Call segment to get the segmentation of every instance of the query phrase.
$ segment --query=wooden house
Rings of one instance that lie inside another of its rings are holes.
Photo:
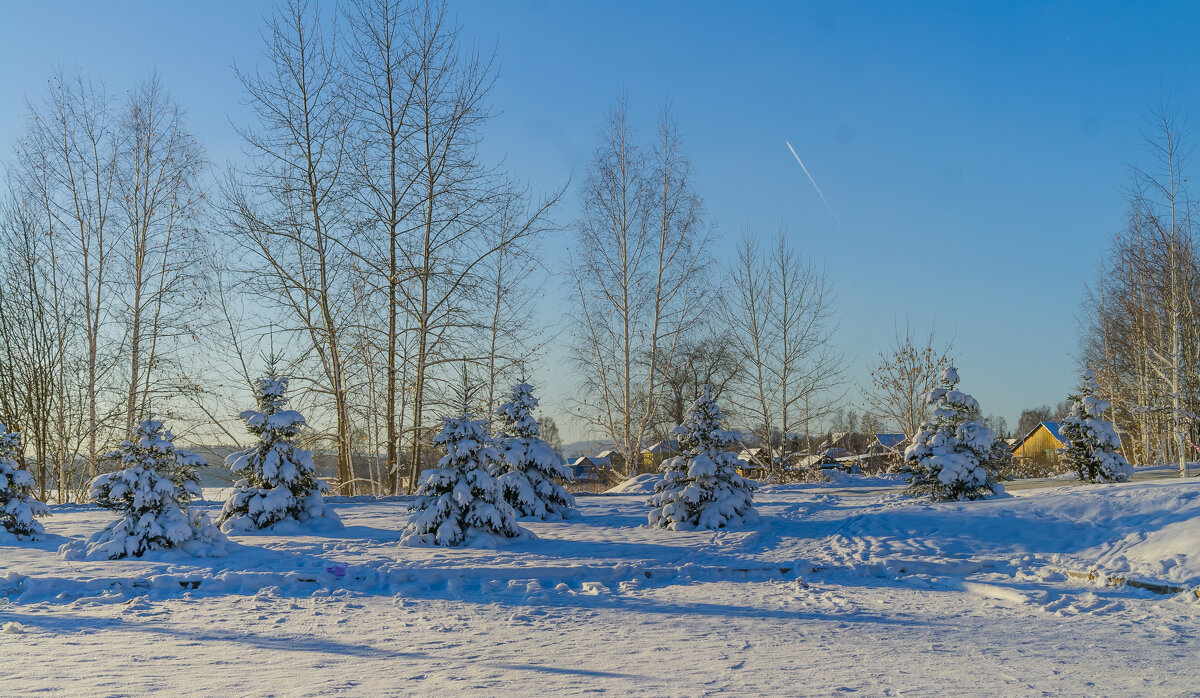
[[[1012,450],[1014,459],[1027,461],[1050,462],[1056,461],[1059,453],[1067,447],[1068,443],[1060,434],[1060,424],[1056,422],[1041,422],[1033,429],[1016,443]]]
[[[871,455],[888,455],[897,453],[902,454],[907,441],[906,435],[902,433],[875,433],[873,442],[868,446],[867,453]]]
[[[771,455],[766,449],[759,447],[751,447],[741,450],[738,454],[739,459],[748,463],[753,467],[763,467],[769,464],[771,460]]]
[[[764,465],[753,460],[745,457],[745,450],[738,454],[739,462],[737,473],[743,477],[755,479],[761,476],[764,471]]]
[[[598,457],[580,456],[580,457],[568,463],[574,479],[586,481],[591,480],[599,480],[603,471],[611,469],[609,461]]]
[[[625,472],[625,456],[615,449],[610,449],[601,452],[594,457],[597,459],[606,461],[609,467],[614,470],[621,472]]]
[[[667,439],[659,442],[642,451],[642,467],[649,471],[656,471],[664,460],[679,454],[679,445],[677,440],[673,439]]]

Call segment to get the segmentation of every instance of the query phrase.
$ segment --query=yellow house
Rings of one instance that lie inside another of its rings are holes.
[[[674,439],[669,439],[657,443],[641,452],[643,472],[651,472],[657,470],[665,459],[678,455],[679,451],[678,441]]]
[[[1059,452],[1067,447],[1067,442],[1061,435],[1059,430],[1060,424],[1056,422],[1041,422],[1013,447],[1013,459],[1046,461],[1054,460]]]

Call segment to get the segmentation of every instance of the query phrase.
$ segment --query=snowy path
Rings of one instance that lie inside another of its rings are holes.
[[[449,691],[481,695],[608,691],[688,695],[727,691],[754,694],[836,693],[1153,694],[1192,693],[1200,676],[1200,600],[1186,595],[1160,596],[1142,590],[1083,585],[1054,570],[1089,569],[1200,586],[1200,481],[1038,489],[990,502],[929,505],[845,486],[787,486],[760,491],[761,524],[743,531],[680,533],[645,529],[642,495],[582,497],[583,518],[565,523],[526,523],[542,540],[493,551],[408,548],[394,544],[406,516],[402,502],[337,504],[347,528],[334,534],[241,536],[228,557],[200,561],[161,554],[153,560],[67,563],[53,553],[64,538],[0,548],[0,624],[19,622],[22,632],[0,635],[0,695],[47,687],[75,696],[153,692],[304,695],[337,692],[368,695]],[[82,537],[107,523],[108,514],[88,507],[56,507],[47,531]]]

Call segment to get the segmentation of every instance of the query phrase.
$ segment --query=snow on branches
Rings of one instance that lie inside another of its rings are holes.
[[[210,521],[207,514],[190,509],[188,504],[201,493],[195,470],[204,461],[193,453],[175,448],[173,433],[164,429],[163,421],[150,419],[142,422],[136,428],[135,439],[122,442],[117,450],[105,454],[104,459],[123,469],[97,476],[90,485],[89,497],[100,507],[120,512],[123,517],[84,541],[69,543],[60,548],[60,554],[67,559],[115,559],[140,556],[151,550],[178,548],[199,557],[222,555],[226,538]]]
[[[1060,426],[1060,432],[1068,443],[1063,462],[1075,470],[1080,480],[1087,482],[1123,482],[1128,480],[1132,473],[1131,466],[1117,450],[1120,446],[1120,439],[1110,421],[1103,417],[1110,403],[1097,397],[1098,385],[1094,371],[1088,369],[1083,373],[1081,384],[1076,394],[1070,396],[1071,410]]]
[[[239,416],[245,421],[248,431],[258,439],[257,444],[227,457],[226,465],[240,476],[218,519],[222,530],[228,533],[241,533],[266,528],[282,522],[316,523],[340,527],[341,521],[334,512],[325,506],[323,495],[330,487],[316,475],[316,468],[310,451],[297,447],[297,441],[306,421],[298,411],[284,409],[288,381],[287,377],[269,376],[256,380],[257,409],[243,411]]]
[[[442,430],[434,439],[434,444],[446,450],[437,467],[425,472],[417,491],[418,499],[413,508],[415,512],[401,538],[401,544],[453,546],[465,545],[494,546],[508,539],[534,539],[533,534],[519,527],[516,513],[505,500],[499,480],[491,474],[501,456],[488,430],[486,421],[473,419],[465,407],[461,416],[444,418]]]
[[[976,419],[980,412],[979,404],[973,397],[956,389],[959,378],[955,368],[949,365],[943,372],[942,385],[931,390],[926,397],[927,402],[935,406],[932,420],[925,423],[903,455],[909,484],[905,494],[915,497],[929,497],[934,500],[972,500],[1005,493],[999,481],[999,462],[1003,449],[998,448],[995,434]]]
[[[569,471],[548,443],[540,437],[540,428],[532,413],[539,403],[529,384],[523,382],[514,386],[508,402],[501,404],[496,413],[501,422],[501,433],[498,439],[500,454],[498,479],[505,499],[519,517],[533,517],[543,520],[567,519],[577,515],[574,497],[554,480],[569,480]]]
[[[21,469],[16,459],[16,455],[20,447],[20,432],[8,432],[4,424],[0,423],[0,538],[7,532],[19,538],[34,538],[44,532],[42,524],[35,519],[47,515],[47,507],[33,495],[34,478],[29,472]]]
[[[723,416],[712,396],[711,386],[705,384],[702,394],[692,406],[683,423],[672,430],[679,440],[681,455],[663,461],[664,480],[656,485],[656,493],[647,503],[653,508],[648,517],[649,525],[677,530],[714,529],[755,521],[758,517],[753,507],[752,484],[737,473],[739,458],[728,448],[736,442],[736,435],[721,428]]]

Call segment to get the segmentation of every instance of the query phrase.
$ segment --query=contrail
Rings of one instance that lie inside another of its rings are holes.
[[[790,143],[785,140],[785,143],[808,178],[828,210],[834,218],[836,223],[840,226],[840,221],[823,193]]]

